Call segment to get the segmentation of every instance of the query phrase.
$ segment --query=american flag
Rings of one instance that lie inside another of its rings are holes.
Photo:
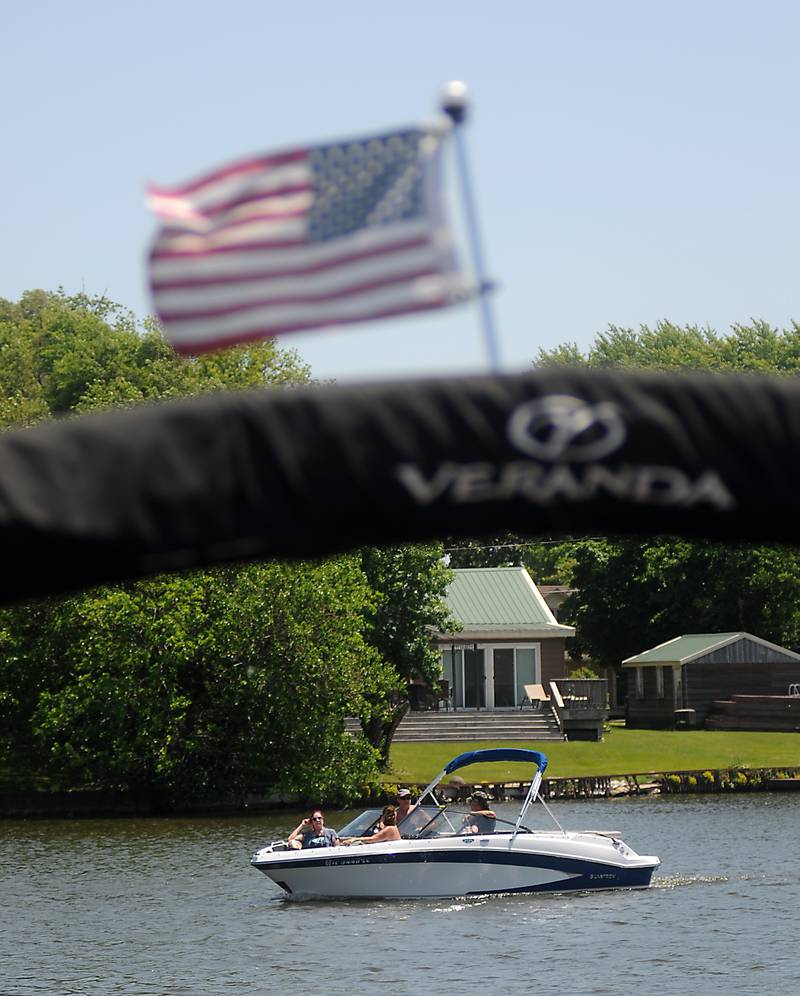
[[[163,223],[150,252],[150,279],[156,310],[176,352],[192,354],[244,341],[299,330],[364,321],[444,307],[466,297],[466,283],[458,271],[450,233],[445,222],[439,178],[443,132],[421,128],[256,157],[232,163],[176,188],[150,188],[149,203]]]

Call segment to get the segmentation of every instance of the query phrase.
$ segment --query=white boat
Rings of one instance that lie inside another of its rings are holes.
[[[291,896],[329,898],[450,898],[480,894],[557,892],[647,887],[660,861],[659,857],[639,855],[621,840],[618,831],[565,831],[538,792],[548,759],[540,752],[513,747],[465,752],[453,759],[420,795],[420,809],[428,821],[400,840],[371,844],[295,850],[282,840],[259,849],[250,863]],[[439,803],[434,791],[444,777],[467,765],[494,761],[533,762],[537,768],[515,824],[498,819],[493,833],[476,833],[464,826],[465,809]],[[557,827],[548,831],[530,830],[522,822],[537,796]],[[378,821],[381,810],[367,810],[339,831],[340,838],[366,835]]]

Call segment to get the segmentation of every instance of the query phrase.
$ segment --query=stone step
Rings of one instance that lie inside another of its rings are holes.
[[[483,740],[562,741],[564,737],[551,710],[495,713],[473,710],[459,710],[451,712],[413,712],[406,715],[398,726],[394,738],[395,742],[428,741],[478,741]],[[346,722],[347,731],[356,735],[361,729],[357,720],[349,718]]]
[[[517,716],[493,716],[481,717],[473,715],[457,715],[438,718],[435,714],[431,717],[415,715],[403,717],[402,725],[435,725],[444,727],[458,725],[466,723],[479,723],[486,726],[511,724],[525,726],[547,725],[555,721],[554,717],[544,715],[521,718]]]
[[[483,740],[500,741],[542,742],[564,741],[564,736],[559,732],[538,732],[533,735],[529,732],[514,731],[506,732],[496,732],[476,731],[465,733],[438,731],[431,732],[403,733],[398,731],[393,738],[393,742],[479,742]]]
[[[396,731],[394,739],[398,742],[421,741],[453,741],[510,740],[531,741],[537,740],[560,741],[564,738],[551,711],[527,712],[521,711],[499,713],[461,710],[443,713],[410,713],[405,716]]]
[[[500,738],[506,735],[537,737],[538,736],[546,736],[552,732],[560,735],[558,728],[546,727],[496,726],[489,727],[476,725],[470,726],[465,725],[461,727],[439,727],[435,726],[421,727],[399,727],[394,736],[422,736],[435,739],[442,735],[456,735],[468,738],[478,736]]]

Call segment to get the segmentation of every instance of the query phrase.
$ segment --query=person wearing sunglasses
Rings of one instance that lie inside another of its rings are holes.
[[[302,820],[300,824],[288,836],[287,841],[292,848],[299,849],[337,846],[339,842],[338,834],[332,829],[325,827],[323,814],[320,810],[314,809],[310,816]]]
[[[400,788],[397,792],[397,824],[402,836],[407,837],[414,837],[430,823],[431,819],[418,805],[412,802],[412,792],[407,788]]]

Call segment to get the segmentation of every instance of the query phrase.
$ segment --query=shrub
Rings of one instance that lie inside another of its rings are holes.
[[[585,666],[581,666],[569,672],[569,679],[577,680],[586,679],[596,679],[599,677],[597,673],[589,667]]]

